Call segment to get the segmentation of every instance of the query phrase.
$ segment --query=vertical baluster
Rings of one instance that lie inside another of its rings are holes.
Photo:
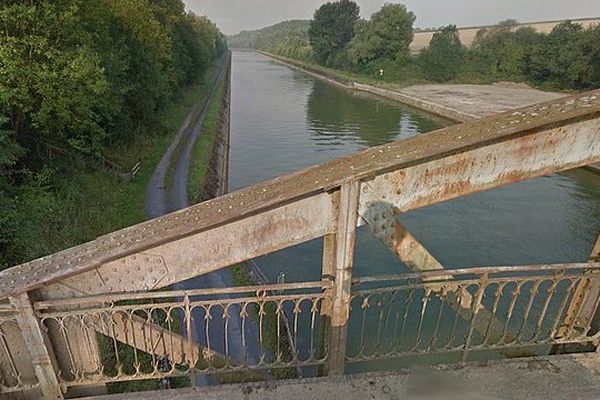
[[[455,311],[450,333],[449,331],[448,339],[447,343],[445,347],[446,350],[451,350],[453,345],[454,339],[459,317],[459,313]],[[464,288],[460,284],[457,288],[458,297],[457,304],[459,310],[462,306],[463,298],[464,298],[463,293]],[[449,296],[453,296],[450,293]]]
[[[293,332],[294,330],[293,338],[294,342],[291,347],[295,350],[293,356],[293,361],[297,364],[299,360],[299,353],[300,351],[298,339],[298,323],[299,315],[301,312],[301,300],[296,299],[294,303],[294,310],[293,308],[294,317]]]
[[[59,324],[59,331],[65,344],[65,348],[67,352],[68,359],[71,366],[70,372],[73,376],[74,380],[77,381],[79,377],[78,371],[73,352],[65,324],[65,317],[61,317],[55,321]]]
[[[229,311],[230,305],[228,304],[222,305],[223,309],[222,317],[224,320],[224,338],[225,360],[225,364],[224,369],[228,368],[230,364],[229,338],[229,332],[230,309]]]
[[[409,289],[405,302],[403,317],[399,333],[395,336],[397,336],[396,352],[401,353],[403,345],[404,333],[405,333],[406,325],[413,299],[415,290],[414,288]]]
[[[538,279],[532,286],[530,290],[530,296],[524,313],[522,322],[514,338],[511,342],[513,344],[522,343],[522,338],[523,332],[530,314],[532,306],[538,291],[540,285],[542,281]]]
[[[183,301],[184,307],[184,320],[186,328],[187,343],[188,343],[187,349],[182,350],[184,351],[186,363],[189,365],[190,379],[193,387],[196,385],[196,379],[195,375],[196,369],[196,364],[194,360],[194,355],[191,349],[193,348],[194,344],[192,328],[192,312],[189,294],[185,292]],[[206,350],[210,350],[208,346]]]
[[[176,364],[177,364],[175,351],[174,346],[174,335],[169,335],[169,348],[168,352],[170,359],[171,363],[171,367],[170,371],[171,373],[175,371]],[[169,307],[166,311],[166,322],[167,328],[169,332],[173,332],[172,321],[173,315],[172,315],[174,311],[172,307]]]
[[[484,335],[484,339],[482,344],[483,346],[490,345],[491,331],[492,324],[496,315],[500,299],[504,290],[506,283],[498,283],[498,287],[494,295],[494,300],[490,314],[490,316]]]
[[[499,344],[505,344],[508,336],[510,322],[513,314],[516,303],[520,295],[521,288],[522,286],[522,282],[516,282],[514,291],[512,292],[512,296],[510,304],[508,309],[505,323],[502,332],[502,334],[498,343]]]
[[[282,335],[281,330],[281,310],[282,306],[281,301],[277,301],[276,306],[275,314],[276,322],[277,340],[276,345],[276,363],[280,364],[282,361],[281,339]]]
[[[383,322],[385,313],[384,302],[384,295],[382,294],[377,304],[379,308],[378,317],[377,337],[373,356],[381,356],[382,340],[383,328],[384,330]]]
[[[576,279],[572,279],[567,289],[566,289],[551,329],[549,335],[549,340],[553,341],[557,339],[558,331],[561,325],[563,313],[564,313],[570,297],[576,284],[580,280]]]
[[[209,353],[212,349],[211,344],[210,332],[210,328],[212,317],[212,308],[213,306],[209,304],[203,307],[205,312],[205,318],[204,316],[205,324],[204,326],[205,330],[206,346]],[[211,359],[209,359],[207,369],[210,370],[215,367],[215,366]],[[191,314],[193,316],[193,308]],[[194,361],[194,366],[196,363],[194,359]]]
[[[138,346],[136,336],[136,331],[133,319],[134,314],[132,309],[128,314],[129,316],[130,325],[132,334],[132,345],[134,356],[134,364],[135,374],[139,376],[141,373],[141,364],[139,359],[138,350],[137,351]]]
[[[364,352],[366,346],[365,342],[366,328],[367,311],[369,308],[370,294],[365,294],[361,305],[362,312],[361,319],[361,326],[359,343],[357,357],[363,358],[366,356]]]
[[[384,332],[388,333],[390,328],[390,322],[392,311],[397,295],[397,291],[392,291],[394,292],[388,293],[388,297],[389,301],[387,305],[387,310],[384,327]],[[391,337],[388,341],[389,343],[389,348],[386,348],[385,354],[381,355],[389,356],[392,351],[393,343]]]
[[[417,326],[417,330],[413,347],[410,351],[416,351],[419,347],[421,343],[421,337],[422,329],[424,318],[429,300],[432,291],[428,288],[426,288],[422,300],[422,304],[419,316],[419,320]]]
[[[476,294],[473,298],[471,306],[471,317],[469,330],[466,338],[462,354],[462,363],[467,362],[466,361],[474,333],[476,316],[480,308],[482,299],[488,282],[488,273],[482,275],[480,279],[478,289]]]
[[[259,300],[259,352],[260,352],[258,364],[259,366],[263,366],[265,363],[266,351],[265,353],[264,334],[264,320],[265,312],[264,308],[265,304],[264,305],[264,300]]]
[[[15,360],[12,354],[9,349],[9,346],[7,341],[6,334],[2,326],[5,321],[0,321],[0,341],[1,347],[3,351],[5,359],[9,361],[10,370],[8,373],[9,377],[14,380],[15,384],[13,386],[8,382],[2,382],[5,386],[10,387],[15,387],[19,386],[23,384],[22,377],[17,368]]]
[[[435,351],[438,335],[439,330],[442,317],[446,301],[447,293],[447,288],[448,287],[444,286],[439,294],[440,302],[434,330],[432,335],[432,339],[429,346],[427,350],[428,352]]]
[[[309,361],[315,361],[316,354],[315,353],[314,335],[315,333],[316,316],[318,311],[318,299],[311,299],[311,317],[310,340],[310,346]]]
[[[241,321],[241,325],[240,330],[241,328],[242,360],[242,367],[247,369],[248,365],[248,354],[246,342],[246,321],[248,313],[247,308],[248,310],[248,302],[244,302],[240,313]]]
[[[583,292],[581,299],[579,299],[579,306],[575,310],[574,315],[571,315],[571,320],[567,327],[565,335],[567,339],[573,339],[573,333],[579,331],[580,334],[584,330],[582,327],[584,324],[582,320],[588,320],[587,315],[581,318],[584,308],[590,307],[588,301],[592,296],[592,290],[591,290],[593,282],[591,276],[582,278],[578,289],[582,287],[586,288]],[[592,316],[589,317],[591,320]]]
[[[536,322],[535,331],[532,339],[532,343],[538,340],[542,325],[547,313],[549,305],[553,297],[557,287],[559,280],[556,278],[554,278],[551,285],[548,289],[546,293],[546,298],[544,302],[543,306],[537,321]]]

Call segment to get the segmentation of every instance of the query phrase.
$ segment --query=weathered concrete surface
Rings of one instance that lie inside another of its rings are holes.
[[[398,97],[403,96],[410,100],[405,102],[409,104],[461,122],[466,122],[474,119],[486,117],[531,105],[566,97],[564,93],[547,92],[535,89],[523,84],[507,83],[497,83],[490,85],[451,84],[438,84],[414,85],[397,91]],[[586,167],[586,168],[600,173],[600,164],[593,164]],[[402,98],[398,98],[397,101],[403,101]]]
[[[464,367],[444,367],[415,369],[410,372],[404,371],[395,373],[350,375],[332,380],[325,378],[229,385],[216,387],[152,392],[95,397],[87,400],[151,400],[155,399],[186,400],[198,399],[209,400],[310,400],[333,399],[355,400],[454,399],[469,400],[484,399],[529,400],[565,399],[600,399],[600,356],[594,354],[558,356],[498,361],[485,364],[468,364]]]
[[[554,100],[567,95],[560,93],[546,92],[531,88],[525,85],[508,83],[506,84],[478,85],[462,84],[439,84],[415,85],[399,90],[403,94],[447,107],[463,111],[480,118],[500,113],[538,103]]]

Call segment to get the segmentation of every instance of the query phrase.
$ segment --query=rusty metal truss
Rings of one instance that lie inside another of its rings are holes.
[[[78,397],[120,381],[186,379],[191,386],[207,380],[260,379],[275,376],[295,376],[310,371],[331,375],[342,374],[348,364],[439,354],[457,362],[498,353],[504,356],[535,355],[557,345],[598,345],[597,309],[600,298],[599,264],[600,237],[587,263],[447,270],[396,218],[402,213],[492,188],[600,162],[600,90],[451,127],[374,148],[281,177],[101,237],[93,241],[0,272],[0,378],[0,392],[11,399]],[[178,292],[169,289],[173,284],[317,238],[323,238],[322,281]],[[364,224],[413,272],[409,275],[353,278],[353,253],[357,227]]]

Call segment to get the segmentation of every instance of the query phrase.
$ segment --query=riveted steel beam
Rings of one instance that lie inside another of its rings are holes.
[[[338,190],[343,183],[356,180],[371,181],[378,186],[383,179],[393,179],[400,183],[401,195],[390,193],[401,210],[413,209],[481,190],[600,161],[599,137],[600,91],[594,91],[555,101],[531,106],[517,111],[475,121],[377,147],[246,188],[175,213],[103,236],[91,242],[0,272],[0,298],[37,288],[86,272],[131,255],[154,251],[158,247],[257,216],[263,216],[268,212],[332,190]],[[369,199],[368,192],[362,207],[376,199]]]
[[[332,203],[331,195],[324,193],[255,216],[172,242],[167,243],[148,251],[132,255],[105,264],[89,272],[71,277],[41,289],[44,299],[54,299],[108,293],[140,291],[157,289],[259,256],[322,236],[333,231]]]
[[[364,215],[373,204],[388,203],[401,212],[417,209],[470,194],[582,166],[600,160],[600,118],[574,123],[568,126],[547,129],[534,134],[521,136],[508,141],[480,147],[383,174],[369,181],[362,183],[360,213]]]

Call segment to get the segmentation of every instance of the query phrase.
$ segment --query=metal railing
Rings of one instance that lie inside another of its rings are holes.
[[[586,345],[595,350],[599,343],[598,324],[600,235],[589,257],[589,263],[447,270],[400,222],[397,216],[409,211],[492,188],[600,162],[600,90],[445,129],[374,148],[231,193],[157,219],[102,236],[93,241],[0,272],[0,393],[34,398],[59,399],[97,393],[98,386],[134,381],[182,379],[190,385],[296,376],[302,374],[338,375],[355,366],[421,357],[435,363],[542,354],[557,346]],[[323,241],[321,281],[173,292],[174,284],[318,238]],[[402,275],[352,278],[357,226],[364,224],[412,273]]]
[[[368,361],[437,353],[457,353],[457,361],[466,361],[470,353],[480,351],[497,351],[500,357],[548,354],[550,346],[573,343],[596,343],[599,338],[597,330],[591,327],[600,299],[596,292],[590,300],[594,310],[581,321],[567,320],[567,311],[577,304],[574,314],[579,316],[587,299],[577,299],[575,292],[580,287],[587,288],[598,281],[599,264],[560,265],[493,268],[492,267],[395,276],[360,278],[353,281],[358,290],[353,292],[349,328],[356,336],[349,346],[346,357],[349,362]],[[585,296],[589,296],[592,291],[584,290]],[[446,357],[445,362],[453,359]]]
[[[15,310],[2,304],[0,311],[0,362],[4,367],[0,372],[0,393],[9,393],[29,391],[39,388],[39,384],[36,379],[32,376],[32,364],[23,361],[23,357],[18,354],[27,350],[24,341],[18,335],[14,335],[14,332],[19,332],[15,315]]]
[[[328,328],[322,316],[323,304],[333,302],[333,281],[319,281],[216,289],[130,293],[36,302],[32,307],[44,330],[60,340],[67,351],[60,369],[59,381],[63,388],[128,381],[187,377],[189,385],[200,384],[210,375],[218,382],[242,381],[296,376],[297,369],[323,367],[328,363],[329,351],[324,335]],[[577,288],[588,288],[600,281],[600,263],[525,266],[521,267],[491,267],[357,278],[353,280],[348,326],[349,336],[344,356],[347,363],[361,363],[428,355],[431,363],[464,361],[483,352],[483,358],[548,354],[551,346],[575,343],[598,343],[600,335],[590,316],[595,316],[600,300],[597,292],[591,299],[577,299]],[[4,335],[0,335],[1,357],[12,360],[0,383],[3,392],[30,390],[39,386],[34,382],[25,382],[12,354],[16,349],[7,347]],[[579,316],[588,300],[594,306],[584,321],[576,318],[568,320],[567,311],[575,305],[574,315]],[[2,310],[9,316],[0,322],[0,329],[6,324],[16,324],[10,306]],[[97,356],[83,367],[74,360],[83,353]],[[93,347],[97,339],[102,351],[94,352]],[[85,348],[81,349],[81,337],[85,338]],[[593,292],[584,289],[584,298]]]
[[[288,373],[293,375],[296,368],[321,365],[327,360],[327,352],[320,342],[320,308],[323,297],[323,282],[316,282],[184,291],[167,291],[79,298],[75,300],[44,301],[33,304],[39,319],[46,330],[59,332],[68,352],[67,363],[61,366],[61,384],[66,387],[133,380],[158,379],[181,376],[193,378],[199,375],[230,374],[229,380],[239,372],[239,379],[255,379],[266,376],[276,369],[291,369]],[[79,345],[80,336],[86,337],[85,343],[90,347],[96,334],[102,335],[101,344],[103,350],[86,370],[76,363],[72,349]],[[284,326],[288,322],[291,330],[292,344]],[[77,343],[71,343],[70,336],[77,338]],[[265,371],[255,375],[254,371]],[[112,357],[106,357],[107,350]]]

